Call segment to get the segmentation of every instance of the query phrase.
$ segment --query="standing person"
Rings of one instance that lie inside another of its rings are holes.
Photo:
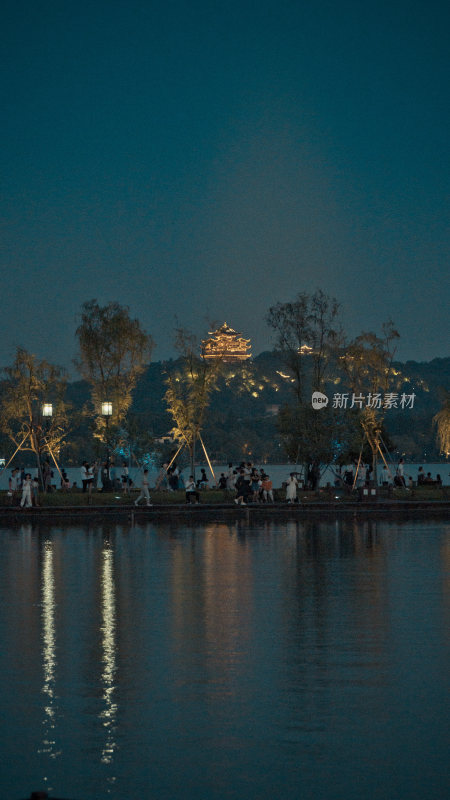
[[[27,473],[23,482],[22,487],[22,497],[20,503],[20,507],[32,507],[32,498],[31,494],[32,484],[31,474]]]
[[[236,480],[237,474],[236,470],[233,469],[232,464],[229,464],[229,468],[226,477],[227,490],[230,491],[234,491],[235,487]]]
[[[67,474],[65,470],[66,469],[62,469],[61,476],[60,484],[63,491],[67,491],[69,489],[70,485]]]
[[[286,499],[288,503],[297,502],[297,493],[298,481],[295,473],[291,472],[286,487]]]
[[[400,458],[400,460],[398,464],[396,473],[399,479],[400,483],[401,486],[406,487],[404,475],[404,462],[403,458]]]
[[[93,480],[93,488],[96,489],[98,488],[98,483],[99,465],[98,461],[95,461],[92,468]]]
[[[47,458],[42,467],[42,471],[44,487],[44,491],[48,494],[51,490],[51,482],[52,472],[50,463]]]
[[[181,473],[179,468],[176,462],[174,462],[172,471],[173,481],[173,486],[174,490],[176,490],[180,488],[183,488],[184,485],[181,478]],[[180,481],[182,485],[180,486]]]
[[[86,493],[88,482],[87,462],[83,460],[83,463],[80,469],[80,472],[82,484],[82,493]]]
[[[129,469],[126,463],[127,462],[123,462],[122,467],[121,479],[122,483],[122,490],[124,494],[128,494],[129,492]]]
[[[389,473],[387,468],[386,465],[384,465],[381,472],[380,481],[380,486],[388,486],[389,482]]]
[[[253,467],[251,475],[251,484],[250,482],[252,493],[252,502],[256,503],[260,501],[260,495],[262,483],[260,476],[257,470]]]
[[[418,485],[422,485],[424,482],[425,478],[425,474],[422,466],[420,466],[418,470],[417,483]]]
[[[86,467],[87,483],[87,490],[89,494],[90,495],[91,495],[93,486],[94,484],[94,465],[88,465],[87,463]]]
[[[110,464],[109,476],[112,485],[111,490],[114,491],[117,489],[116,484],[116,469],[115,464],[113,459]]]
[[[33,504],[35,507],[39,507],[39,481],[37,476],[35,476],[32,480],[32,500]]]
[[[113,490],[112,487],[110,473],[110,463],[108,459],[103,465],[101,473],[102,491],[105,492],[109,492]]]
[[[148,469],[144,469],[141,488],[141,492],[139,496],[135,502],[135,506],[138,506],[141,499],[145,499],[147,507],[152,505],[149,492],[149,484]]]
[[[8,495],[10,499],[10,504],[14,505],[18,494],[20,477],[18,468],[13,468],[9,479],[8,486]]]

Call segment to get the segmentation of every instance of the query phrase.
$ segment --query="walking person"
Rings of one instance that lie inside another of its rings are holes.
[[[243,467],[236,481],[235,487],[236,491],[236,497],[233,501],[238,505],[247,505],[247,502],[252,492],[250,484],[250,480],[248,480]]]
[[[135,502],[135,506],[138,506],[141,499],[145,499],[147,507],[152,505],[149,492],[149,484],[148,469],[144,469],[141,487],[141,492],[139,496]]]

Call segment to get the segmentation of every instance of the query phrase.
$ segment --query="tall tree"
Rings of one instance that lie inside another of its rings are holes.
[[[383,422],[386,411],[384,401],[386,394],[399,386],[401,382],[400,372],[394,368],[393,363],[399,334],[390,320],[382,325],[382,336],[378,336],[372,332],[364,332],[346,345],[341,356],[341,362],[350,389],[355,396],[366,397],[366,404],[359,413],[360,424],[372,452],[373,477],[376,483],[377,473],[377,459],[381,449]]]
[[[153,347],[153,341],[150,335],[142,329],[139,321],[130,317],[129,308],[112,301],[103,307],[94,299],[83,304],[81,312],[81,320],[76,332],[79,348],[75,363],[83,378],[91,385],[91,407],[89,411],[95,418],[95,436],[105,442],[108,434],[122,422],[132,402],[132,394],[138,379],[150,360]],[[109,421],[102,413],[102,403],[106,401],[112,402],[112,414]]]
[[[189,452],[191,474],[194,475],[197,443],[201,435],[212,392],[217,388],[217,382],[221,364],[219,360],[208,361],[197,354],[199,350],[195,336],[179,327],[176,331],[175,346],[180,354],[180,360],[176,369],[168,372],[166,379],[167,389],[165,395],[167,408],[174,421],[174,425],[171,432],[180,444],[186,444]]]
[[[336,299],[327,295],[318,288],[313,294],[302,292],[298,294],[294,302],[278,303],[270,308],[267,317],[268,324],[276,333],[276,347],[280,350],[284,362],[291,372],[294,380],[293,388],[300,403],[305,402],[307,391],[322,391],[327,375],[335,360],[336,354],[343,341],[342,327],[339,321],[340,306]]]
[[[336,368],[336,358],[343,340],[343,334],[339,319],[340,307],[336,300],[319,289],[312,294],[301,291],[293,302],[276,304],[269,309],[267,321],[276,334],[276,344],[290,375],[296,402],[284,407],[279,416],[279,429],[288,455],[298,463],[303,463],[306,474],[312,466],[317,471],[321,463],[329,463],[336,454],[335,415],[329,407],[316,412],[311,405],[311,392],[323,390],[327,379]]]
[[[63,369],[37,357],[22,348],[18,348],[13,365],[1,369],[3,381],[1,401],[0,423],[2,431],[8,436],[17,450],[31,452],[35,454],[41,480],[42,482],[42,458],[45,454],[50,458],[57,458],[67,432],[68,423],[65,396],[67,380]],[[52,405],[52,416],[44,416],[44,407],[47,403]]]
[[[437,429],[437,440],[441,451],[448,457],[450,454],[450,392],[446,391],[444,396],[442,409],[433,417],[433,422]]]

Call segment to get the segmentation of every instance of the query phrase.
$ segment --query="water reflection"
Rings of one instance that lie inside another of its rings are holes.
[[[198,526],[181,524],[51,529],[15,530],[5,535],[0,563],[0,673],[5,684],[1,710],[10,730],[0,731],[7,757],[2,765],[0,797],[26,795],[20,788],[23,772],[28,786],[39,786],[45,773],[56,795],[91,800],[125,797],[207,797],[213,800],[235,797],[345,797],[349,800],[390,797],[429,798],[430,775],[436,787],[434,798],[443,797],[447,758],[444,741],[447,718],[444,701],[448,687],[447,646],[450,593],[447,572],[450,561],[449,532],[444,526],[399,524],[377,520],[292,518],[281,524],[271,519],[252,526],[244,517],[230,525],[223,521]]]
[[[108,540],[104,540],[102,555],[102,571],[101,575],[102,597],[102,623],[101,627],[102,643],[102,659],[103,669],[101,679],[103,690],[102,698],[104,706],[100,716],[106,735],[101,757],[102,764],[111,764],[116,748],[116,742],[115,738],[117,706],[115,699],[116,686],[115,682],[117,666],[116,661],[116,611],[114,573],[114,552]]]
[[[43,543],[41,581],[42,657],[43,682],[42,693],[45,699],[43,709],[44,713],[42,745],[38,751],[52,759],[57,758],[62,752],[56,748],[55,732],[56,728],[57,698],[55,688],[57,660],[56,650],[55,613],[56,608],[55,597],[54,550],[53,542],[49,539],[45,539]],[[47,782],[46,776],[43,781]]]

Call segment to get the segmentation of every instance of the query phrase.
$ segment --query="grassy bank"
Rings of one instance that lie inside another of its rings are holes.
[[[139,490],[134,490],[127,494],[123,494],[119,491],[106,493],[100,491],[96,491],[89,495],[80,491],[57,491],[39,495],[39,506],[44,507],[72,507],[131,506],[139,495]],[[383,490],[378,491],[378,498],[383,499],[412,500],[432,502],[450,499],[450,492],[449,487],[420,487],[410,491],[405,489]],[[323,489],[319,492],[299,492],[299,503],[305,504],[335,501],[358,500],[359,496],[358,492],[347,493],[341,490],[330,490]],[[156,505],[177,505],[185,503],[185,494],[182,490],[171,492],[161,490],[150,492],[152,502]],[[201,491],[200,496],[200,503],[210,505],[228,503],[233,503],[235,496],[226,491],[212,489]],[[0,506],[5,507],[11,505],[11,499],[6,491],[1,491],[0,496]],[[285,502],[285,492],[279,489],[274,492],[276,502]],[[20,493],[15,502],[16,507],[20,499]]]

